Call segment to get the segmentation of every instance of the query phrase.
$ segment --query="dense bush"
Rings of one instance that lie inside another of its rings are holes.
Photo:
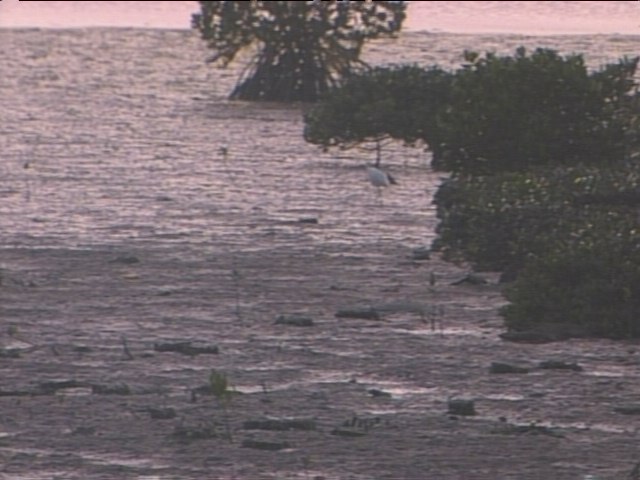
[[[434,167],[447,171],[477,174],[491,174],[502,171],[515,171],[543,165],[590,163],[602,164],[609,159],[619,160],[625,157],[630,140],[628,136],[630,120],[629,110],[637,107],[633,78],[639,61],[624,59],[590,74],[581,55],[561,56],[553,50],[538,49],[530,55],[521,47],[513,57],[467,53],[466,58],[470,63],[453,76],[450,101],[437,133],[440,155],[434,155]]]
[[[441,116],[438,133],[441,150],[434,150],[434,167],[454,172],[453,177],[442,185],[435,197],[440,222],[434,247],[442,251],[446,259],[470,261],[476,268],[517,272],[517,280],[505,291],[510,304],[501,310],[509,329],[517,330],[570,326],[583,334],[618,338],[640,335],[640,164],[640,97],[632,79],[639,60],[622,60],[589,75],[580,56],[561,57],[551,50],[538,50],[528,58],[521,48],[514,57],[468,55],[469,65],[454,76],[447,115]]]
[[[524,246],[523,239],[529,243],[537,238],[536,231],[526,231],[532,227],[536,230],[545,231],[556,216],[548,216],[548,209],[562,208],[562,204],[557,197],[551,202],[551,196],[555,196],[556,190],[543,187],[545,179],[533,179],[531,174],[513,174],[504,176],[460,177],[447,180],[438,190],[434,199],[437,206],[437,215],[440,221],[436,229],[438,236],[432,248],[442,252],[445,259],[451,261],[468,261],[478,270],[502,270],[516,263],[521,263],[522,257],[531,246]]]
[[[640,165],[619,164],[611,169],[584,166],[479,177],[458,177],[446,182],[436,196],[440,221],[435,248],[439,248],[447,259],[470,261],[477,269],[518,270],[517,280],[506,289],[506,297],[512,303],[501,310],[507,325],[512,330],[534,329],[544,326],[579,326],[584,334],[612,337],[640,336]]]
[[[583,228],[547,244],[545,251],[529,259],[520,276],[505,292],[506,296],[512,303],[501,309],[507,325],[512,330],[536,329],[541,325],[575,325],[583,328],[584,334],[616,338],[640,336],[640,230],[635,217],[617,212],[601,212],[591,216],[590,222],[583,224]]]
[[[304,136],[307,141],[327,147],[334,146],[349,147],[369,141],[377,141],[389,138],[398,139],[410,144],[419,139],[428,139],[431,132],[435,132],[438,115],[448,100],[451,74],[437,68],[425,69],[415,66],[381,67],[350,76],[341,87],[332,91],[305,116],[305,125]]]
[[[623,158],[640,145],[640,126],[637,121],[640,103],[634,80],[638,59],[622,59],[590,74],[581,55],[562,56],[553,50],[538,49],[529,55],[520,47],[513,56],[481,55],[471,52],[464,53],[468,64],[453,73],[435,67],[425,69],[415,66],[377,68],[351,76],[339,87],[331,90],[305,117],[305,140],[328,147],[337,145],[348,147],[369,141],[389,138],[400,139],[410,144],[418,140],[424,141],[433,152],[433,166],[437,169],[459,173],[483,175],[506,171],[519,171],[547,165],[590,163],[603,165]]]
[[[529,255],[543,253],[548,247],[549,243],[574,234],[588,224],[593,215],[613,211],[635,218],[636,210],[640,205],[640,166],[620,163],[617,167],[609,169],[582,166],[523,172],[517,172],[494,176],[455,177],[446,181],[437,192],[434,200],[440,222],[437,228],[438,237],[434,243],[434,248],[443,252],[444,257],[449,260],[467,260],[477,269],[498,271],[522,266]],[[612,236],[616,234],[612,224],[608,234]]]

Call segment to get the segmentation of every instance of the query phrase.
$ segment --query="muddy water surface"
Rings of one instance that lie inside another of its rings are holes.
[[[544,479],[623,478],[638,460],[637,418],[623,408],[638,402],[638,345],[624,342],[574,341],[542,345],[519,345],[501,342],[502,323],[496,311],[503,302],[492,274],[487,285],[452,285],[466,270],[438,260],[413,260],[413,249],[431,244],[436,223],[430,200],[439,182],[422,150],[389,145],[382,160],[400,184],[379,194],[366,182],[364,165],[373,159],[372,152],[322,152],[302,140],[302,108],[225,101],[239,70],[220,71],[202,63],[209,53],[190,32],[123,29],[51,30],[0,30],[0,99],[0,248],[1,286],[0,478],[5,479],[430,479]],[[520,44],[586,52],[591,66],[637,51],[639,37],[512,37],[408,34],[395,44],[377,42],[366,53],[370,62],[456,65],[463,48],[511,50]],[[212,369],[227,373],[234,392],[226,410],[203,388]],[[267,418],[313,420],[313,430],[254,430],[245,422]],[[448,399],[475,399],[475,417],[447,415]],[[339,310],[361,308],[381,312],[378,320],[335,317]],[[492,361],[530,368],[528,374],[489,374]],[[549,359],[580,365],[581,371],[540,369],[538,363]],[[275,324],[278,316],[311,318],[313,326]],[[162,351],[189,342],[193,350]]]

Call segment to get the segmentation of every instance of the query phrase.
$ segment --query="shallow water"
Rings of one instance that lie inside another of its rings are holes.
[[[598,432],[575,434],[587,447],[576,450],[568,443],[550,453],[545,439],[519,438],[519,443],[542,456],[555,454],[558,465],[524,454],[517,467],[518,479],[576,479],[576,470],[559,461],[593,464],[617,477],[635,444],[620,415],[612,414],[610,397],[629,402],[637,396],[637,355],[633,347],[607,342],[579,342],[525,347],[500,342],[497,309],[501,302],[497,287],[451,287],[465,270],[439,261],[413,262],[410,250],[430,243],[436,226],[431,197],[440,180],[429,168],[426,152],[397,145],[385,149],[383,161],[400,183],[378,197],[366,180],[364,164],[373,160],[373,152],[322,152],[303,141],[301,107],[226,101],[239,70],[219,70],[203,64],[208,53],[193,32],[125,29],[44,30],[0,30],[0,58],[6,75],[0,76],[0,261],[3,324],[16,329],[0,331],[2,346],[23,352],[19,359],[2,359],[3,387],[16,392],[0,397],[5,434],[13,443],[0,449],[7,461],[2,478],[211,478],[305,478],[300,456],[313,455],[313,469],[327,478],[415,478],[427,471],[431,478],[459,479],[461,469],[479,473],[469,479],[511,478],[511,463],[491,456],[517,444],[489,432],[483,425],[504,416],[525,424],[541,417],[554,425],[598,424]],[[299,449],[273,457],[213,439],[185,446],[171,439],[175,425],[203,422],[220,414],[211,398],[195,403],[188,393],[204,383],[211,368],[228,372],[238,393],[235,426],[257,415],[313,415],[322,427],[308,438],[294,437]],[[407,62],[456,66],[465,48],[511,50],[519,45],[555,47],[565,52],[584,51],[591,66],[637,51],[638,36],[537,37],[406,33],[396,43],[376,42],[365,53],[371,64]],[[549,356],[584,363],[585,374],[534,371],[525,378],[486,375],[491,360],[532,364]],[[347,447],[328,433],[351,415],[385,415],[385,427]],[[155,352],[156,342],[194,340],[221,345],[221,354],[192,357]],[[477,421],[454,424],[445,416],[448,397],[477,398],[480,413]],[[335,319],[336,310],[355,305],[380,305],[388,312],[382,322]],[[19,396],[42,382],[72,379],[83,383],[50,395]],[[272,323],[278,315],[292,313],[313,316],[314,327],[297,329]],[[145,413],[149,406],[175,406],[180,416],[172,423],[151,421]],[[445,313],[432,330],[415,306],[443,305]],[[132,395],[95,394],[94,385],[131,385]],[[372,398],[367,389],[385,390],[392,397]],[[435,269],[439,285],[429,290],[426,283]],[[134,358],[122,358],[126,339]],[[394,447],[379,452],[380,442]]]
[[[379,241],[418,244],[429,243],[433,235],[434,221],[430,200],[439,180],[428,168],[428,156],[420,149],[394,147],[384,152],[384,162],[399,179],[403,187],[385,193],[380,203],[364,179],[363,165],[374,158],[371,152],[322,152],[303,141],[301,108],[278,105],[262,105],[225,101],[239,70],[220,70],[203,64],[208,53],[194,32],[126,29],[0,30],[3,71],[11,72],[0,79],[3,107],[0,113],[0,197],[1,245],[64,246],[139,244],[149,241],[183,245],[206,251],[251,247],[248,238],[265,239],[282,246]],[[639,37],[537,37],[406,33],[396,42],[374,42],[365,54],[372,64],[399,63],[457,65],[465,48],[511,52],[518,45],[555,47],[565,52],[584,51],[591,66],[637,52]],[[299,225],[297,219],[319,218],[320,227]],[[219,153],[222,146],[228,147],[228,156]]]

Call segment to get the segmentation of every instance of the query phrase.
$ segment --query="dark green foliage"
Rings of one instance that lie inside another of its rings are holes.
[[[478,270],[503,270],[508,267],[522,264],[526,255],[533,247],[533,243],[539,240],[539,233],[555,227],[560,213],[551,211],[566,208],[561,197],[563,192],[551,187],[547,178],[524,173],[514,173],[509,175],[495,176],[457,177],[446,181],[437,191],[434,200],[437,206],[437,216],[440,221],[436,229],[438,236],[432,248],[442,252],[445,259],[452,261],[468,261]]]
[[[506,296],[512,303],[502,308],[502,313],[509,328],[515,330],[528,330],[541,323],[550,325],[567,324],[583,327],[586,334],[615,338],[640,337],[640,229],[635,217],[615,212],[600,212],[571,235],[549,244],[545,252],[529,260],[515,283],[506,290]]]
[[[612,337],[640,336],[640,165],[618,164],[613,169],[580,166],[568,168],[478,177],[458,177],[445,183],[436,196],[440,223],[438,227],[439,238],[434,246],[444,252],[445,258],[471,261],[476,268],[498,270],[512,269],[519,270],[517,279],[506,291],[506,297],[512,303],[501,310],[508,327],[513,330],[535,329],[543,325],[578,325],[585,334]]]
[[[562,56],[552,50],[538,49],[530,55],[521,47],[513,56],[500,57],[489,53],[484,56],[466,51],[467,65],[455,72],[446,72],[436,66],[426,69],[415,66],[378,68],[350,76],[341,86],[330,91],[305,118],[305,140],[325,147],[336,146],[349,147],[366,142],[393,138],[412,144],[419,140],[426,142],[433,154],[433,166],[437,169],[466,174],[485,175],[506,171],[521,171],[539,166],[572,165],[581,163],[606,165],[624,158],[640,145],[640,125],[638,121],[640,102],[633,79],[639,59],[623,59],[592,73],[588,72],[581,55]]]
[[[231,400],[231,390],[229,390],[229,382],[227,377],[224,373],[212,370],[209,376],[209,385],[213,394],[217,399],[221,407],[223,412],[226,435],[229,441],[233,443],[233,439],[230,421],[228,413],[228,406]]]
[[[589,223],[593,215],[614,211],[635,218],[636,209],[640,207],[640,166],[620,164],[610,169],[581,166],[487,176],[455,177],[446,181],[437,192],[434,200],[440,222],[437,228],[438,237],[433,247],[441,251],[446,259],[470,261],[478,270],[500,270],[522,266],[530,255],[542,254],[557,239],[573,235]]]
[[[192,23],[216,53],[211,60],[226,65],[236,58],[237,54],[248,47],[257,47],[258,51],[251,66],[230,97],[248,100],[295,101],[314,101],[360,63],[359,56],[365,40],[391,35],[399,31],[405,17],[406,3],[401,1],[352,2],[292,1],[200,1],[201,13],[193,15]]]
[[[505,293],[511,304],[501,310],[508,327],[515,331],[565,328],[566,333],[620,338],[640,335],[640,167],[637,163],[640,152],[640,99],[633,78],[639,59],[620,61],[589,75],[579,54],[563,58],[550,50],[538,50],[528,57],[522,48],[512,57],[467,55],[470,64],[454,76],[449,105],[439,124],[440,150],[434,149],[434,167],[454,172],[453,177],[442,185],[435,198],[440,220],[436,245],[448,259],[469,261],[478,269],[502,270],[518,276]]]
[[[465,58],[469,63],[453,76],[450,103],[442,115],[437,134],[437,145],[431,145],[434,152],[434,167],[442,170],[475,174],[492,174],[502,171],[518,171],[537,166],[564,164],[591,163],[605,165],[608,161],[623,159],[631,143],[638,144],[638,128],[632,129],[633,115],[638,113],[638,97],[631,95],[635,89],[633,79],[639,59],[623,59],[590,75],[580,54],[563,57],[553,50],[538,49],[529,56],[521,46],[514,56],[499,56],[489,53],[483,56],[467,51]]]
[[[447,102],[451,74],[437,68],[425,69],[415,66],[379,67],[362,73],[351,75],[341,87],[333,90],[305,116],[305,127],[304,136],[307,141],[327,147],[339,145],[345,149],[367,141],[377,141],[389,138],[398,139],[410,144],[420,139],[427,139],[436,129],[437,114]]]

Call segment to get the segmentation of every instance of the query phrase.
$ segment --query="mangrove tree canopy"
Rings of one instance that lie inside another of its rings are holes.
[[[192,24],[215,53],[210,60],[225,66],[235,59],[239,52],[251,47],[256,50],[249,67],[242,76],[231,95],[234,99],[278,101],[314,101],[362,63],[359,56],[366,40],[392,35],[399,31],[405,16],[406,2],[397,1],[200,1],[201,12],[193,15]]]

